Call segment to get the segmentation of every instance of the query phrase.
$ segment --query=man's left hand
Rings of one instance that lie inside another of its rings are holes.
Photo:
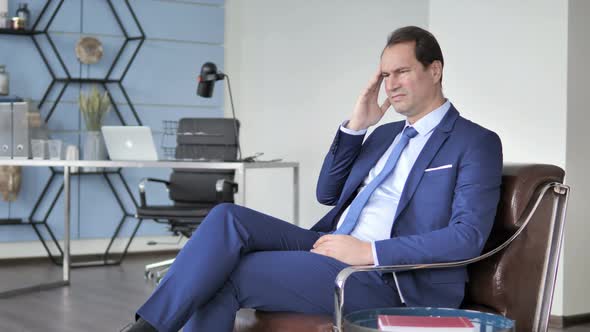
[[[350,265],[374,265],[371,243],[359,240],[352,236],[348,235],[334,235],[331,234],[320,237],[314,244],[311,252],[334,258]]]

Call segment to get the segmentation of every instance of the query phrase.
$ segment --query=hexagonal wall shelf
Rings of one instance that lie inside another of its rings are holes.
[[[130,36],[122,21],[119,13],[111,0],[107,0],[108,7],[124,37],[124,41],[117,51],[116,55],[105,76],[100,78],[89,78],[75,77],[71,75],[54,40],[50,34],[49,29],[53,23],[65,0],[46,0],[31,30],[20,31],[22,30],[0,29],[0,34],[30,36],[46,67],[51,78],[51,82],[45,91],[39,103],[39,109],[46,105],[48,97],[57,86],[62,85],[58,90],[56,99],[43,120],[48,123],[68,87],[73,83],[84,84],[88,83],[101,85],[109,94],[114,111],[122,125],[127,124],[112,96],[112,87],[115,86],[120,90],[132,113],[133,118],[138,126],[143,124],[123,84],[126,75],[143,44],[146,38],[142,27],[133,9],[128,0],[123,1],[132,18],[133,23],[139,32],[139,36]],[[29,216],[29,222],[15,221],[13,225],[31,225],[45,248],[50,259],[56,264],[61,264],[61,260],[53,254],[41,233],[39,227],[44,227],[62,257],[63,252],[48,222],[48,218],[52,211],[63,190],[63,184],[55,195],[47,195],[48,188],[56,181],[63,172],[51,168],[51,174],[44,187]],[[118,176],[135,207],[137,204],[120,169],[119,170],[85,173],[77,173],[77,175],[102,175],[107,182],[122,212],[122,216],[100,263],[106,265],[119,264],[124,257],[128,247],[141,223],[138,221],[128,242],[122,254],[117,261],[109,259],[109,251],[114,240],[118,235],[125,221],[134,215],[126,210],[121,198],[110,180],[109,175]],[[50,65],[47,55],[40,45],[37,36],[45,36],[54,54],[65,77],[58,76],[55,69]],[[115,69],[122,64],[122,56],[124,52],[134,41],[136,44],[128,61],[123,67],[119,76],[114,78]],[[40,221],[35,219],[41,205],[45,199],[52,199],[48,209]],[[55,3],[57,3],[51,13],[47,23],[43,29],[38,29],[39,23]]]

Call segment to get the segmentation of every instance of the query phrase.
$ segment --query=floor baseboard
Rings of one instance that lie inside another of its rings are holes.
[[[39,241],[28,241],[26,242],[16,242],[0,243],[0,260],[42,258],[47,258],[47,252]],[[171,250],[180,250],[186,241],[186,237],[178,244],[178,237],[170,236],[152,236],[150,237],[136,237],[129,248],[129,253],[146,252],[157,252]],[[103,254],[110,240],[111,239],[85,239],[81,240],[71,240],[71,256],[90,256]],[[122,252],[128,238],[118,238],[113,244],[111,252],[115,254]],[[59,253],[53,244],[49,242],[50,248],[54,255],[59,255]],[[150,245],[147,243],[156,241],[159,245]],[[59,241],[59,242],[63,249],[63,242]]]
[[[160,259],[164,255],[169,256],[169,258],[175,258],[180,249],[161,249],[157,251],[142,251],[128,252],[125,258],[148,258],[152,257]],[[17,266],[15,265],[40,264],[45,263],[50,259],[46,256],[44,257],[35,257],[13,258],[0,258],[0,265],[4,264]],[[81,255],[77,255],[70,257],[73,264],[80,262],[96,262],[102,260],[103,258],[102,254],[85,254]],[[116,259],[120,256],[116,256],[114,258]]]
[[[590,313],[584,313],[582,314],[573,315],[567,316],[557,316],[551,315],[549,319],[549,326],[553,328],[566,328],[572,326],[581,324],[590,323]]]

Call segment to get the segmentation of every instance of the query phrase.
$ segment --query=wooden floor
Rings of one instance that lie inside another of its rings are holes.
[[[71,275],[71,286],[19,296],[7,299],[0,299],[0,332],[92,332],[119,331],[132,320],[136,308],[144,302],[153,289],[153,284],[143,279],[143,269],[145,264],[170,258],[170,254],[162,255],[134,256],[127,258],[121,266],[73,269]],[[41,282],[48,280],[58,280],[61,276],[61,268],[56,267],[45,261],[32,263],[10,264],[0,261],[0,291],[21,286],[27,283]],[[566,329],[550,329],[551,332],[565,331],[570,332],[590,331],[589,325],[571,327]]]
[[[70,286],[0,300],[0,332],[30,332],[45,331],[66,332],[119,331],[133,319],[135,310],[145,301],[153,289],[153,285],[143,277],[144,264],[171,258],[171,254],[155,256],[128,257],[121,266],[85,268],[72,269]],[[0,263],[0,291],[47,280],[59,280],[62,275],[62,269],[42,260],[34,264],[30,263],[7,267],[5,262]]]

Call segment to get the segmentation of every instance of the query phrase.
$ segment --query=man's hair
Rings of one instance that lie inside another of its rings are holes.
[[[394,30],[389,36],[384,50],[397,44],[408,42],[415,42],[415,55],[417,60],[426,68],[436,60],[440,61],[442,66],[444,67],[444,61],[441,49],[435,37],[429,32],[421,28],[414,26],[407,26]]]

